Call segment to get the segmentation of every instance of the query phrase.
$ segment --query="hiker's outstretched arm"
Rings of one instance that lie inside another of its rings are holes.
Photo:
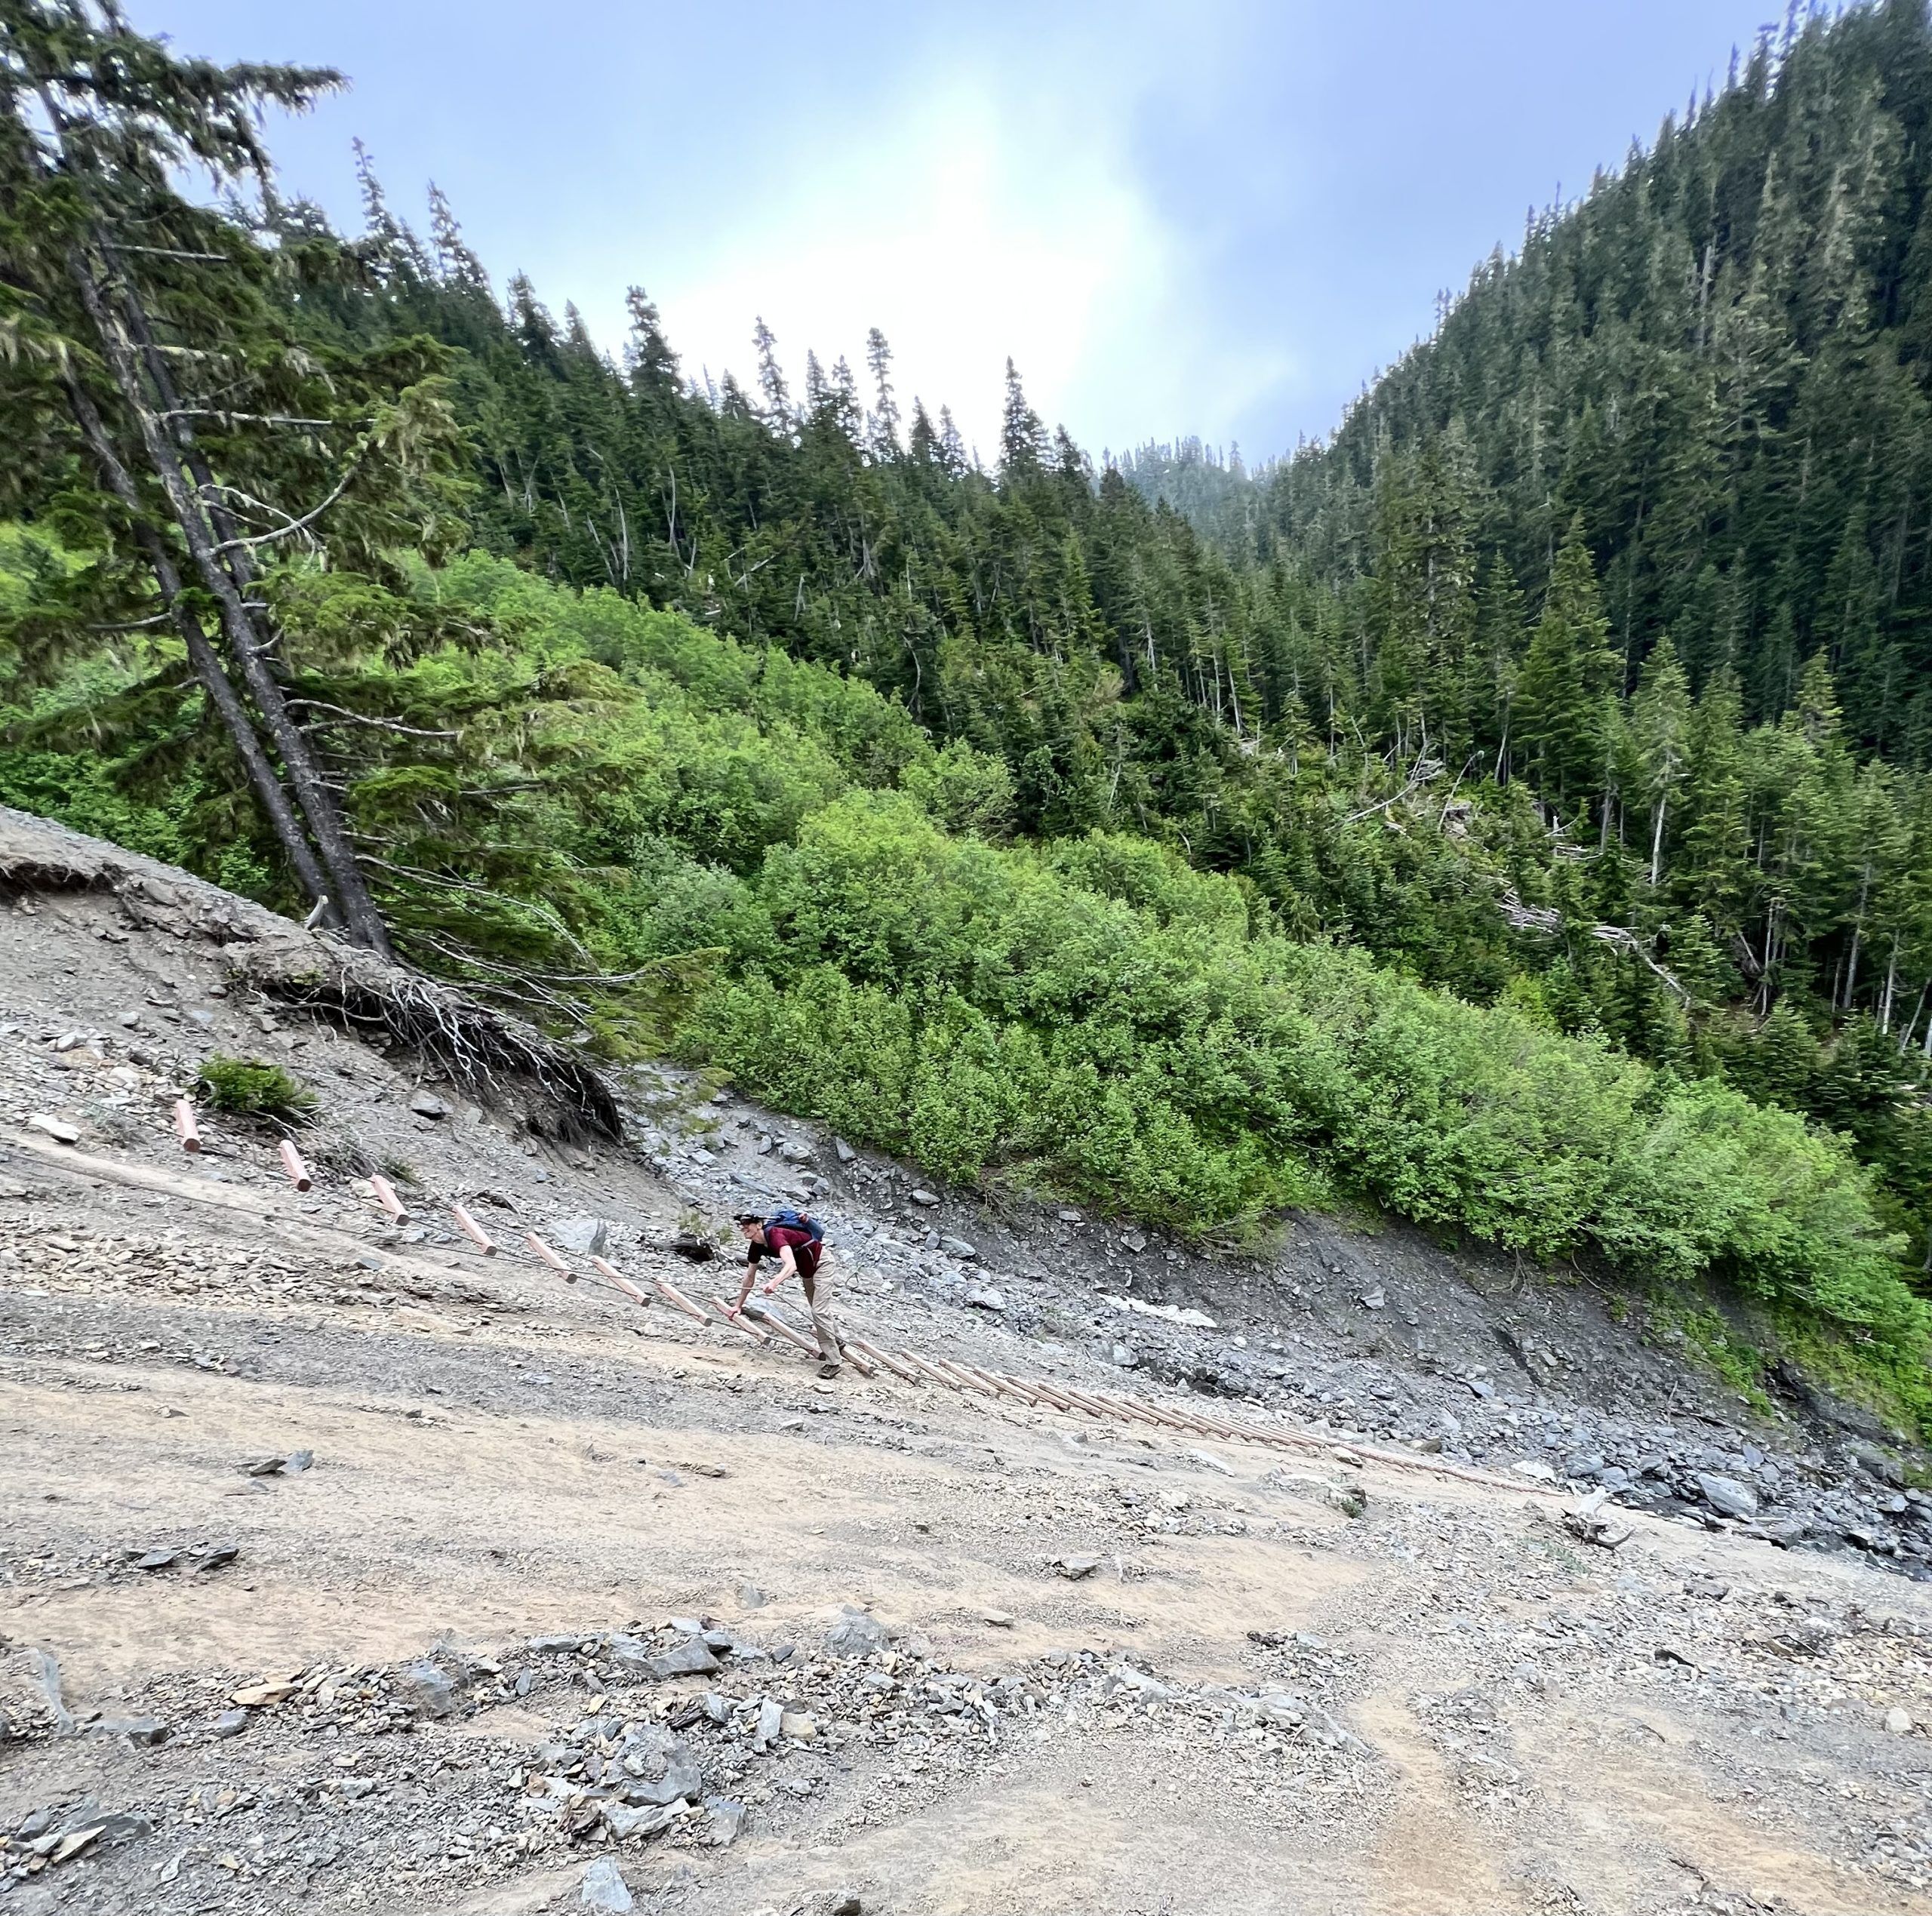
[[[770,1296],[798,1271],[796,1260],[793,1248],[787,1245],[781,1250],[777,1259],[777,1268],[774,1275],[763,1285],[764,1293]]]

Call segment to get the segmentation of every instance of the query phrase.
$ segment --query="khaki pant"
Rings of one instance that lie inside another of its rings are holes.
[[[831,1287],[822,1260],[812,1275],[801,1275],[804,1297],[823,1360],[836,1364],[841,1359],[841,1345],[831,1309]]]

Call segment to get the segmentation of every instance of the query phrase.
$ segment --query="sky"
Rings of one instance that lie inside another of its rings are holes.
[[[1531,208],[1574,196],[1724,72],[1774,9],[1768,0],[937,0],[711,1],[703,8],[641,0],[133,0],[132,18],[191,54],[336,66],[350,90],[271,131],[285,190],[315,198],[343,225],[358,220],[350,141],[365,141],[395,211],[424,229],[423,189],[435,180],[498,284],[521,270],[555,312],[574,300],[599,343],[622,349],[626,288],[640,283],[657,301],[687,373],[751,376],[754,321],[765,318],[796,387],[808,347],[863,370],[866,329],[877,324],[892,343],[899,395],[950,405],[968,439],[994,455],[1005,359],[1015,360],[1035,410],[1096,453],[1192,434],[1257,461],[1332,430],[1350,398],[1433,324],[1438,304],[1497,244],[1512,250]]]

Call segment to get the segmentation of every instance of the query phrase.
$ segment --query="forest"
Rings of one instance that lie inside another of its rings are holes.
[[[607,1056],[670,1048],[950,1176],[1063,1189],[1197,1233],[1251,1235],[1290,1206],[1356,1202],[1554,1260],[1588,1253],[1689,1299],[1718,1278],[1758,1300],[1770,1338],[1922,1416],[1932,1241],[1932,26],[1919,0],[1797,16],[1577,202],[1537,217],[1324,441],[1252,472],[1189,445],[1096,461],[1038,417],[1010,362],[997,462],[975,461],[946,413],[898,392],[886,340],[789,381],[759,321],[755,389],[690,379],[641,287],[617,354],[517,277],[498,289],[435,189],[419,232],[358,153],[365,218],[352,234],[276,192],[260,115],[333,88],[333,74],[195,63],[86,0],[8,0],[0,15],[0,800],[60,817],[297,910],[322,898],[346,936],[522,1006]]]

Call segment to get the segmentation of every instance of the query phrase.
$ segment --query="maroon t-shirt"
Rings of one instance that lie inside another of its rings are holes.
[[[776,1260],[786,1247],[792,1250],[800,1276],[808,1279],[814,1275],[820,1249],[808,1231],[789,1226],[766,1227],[763,1242],[752,1241],[748,1247],[748,1262],[754,1267],[767,1256]]]

